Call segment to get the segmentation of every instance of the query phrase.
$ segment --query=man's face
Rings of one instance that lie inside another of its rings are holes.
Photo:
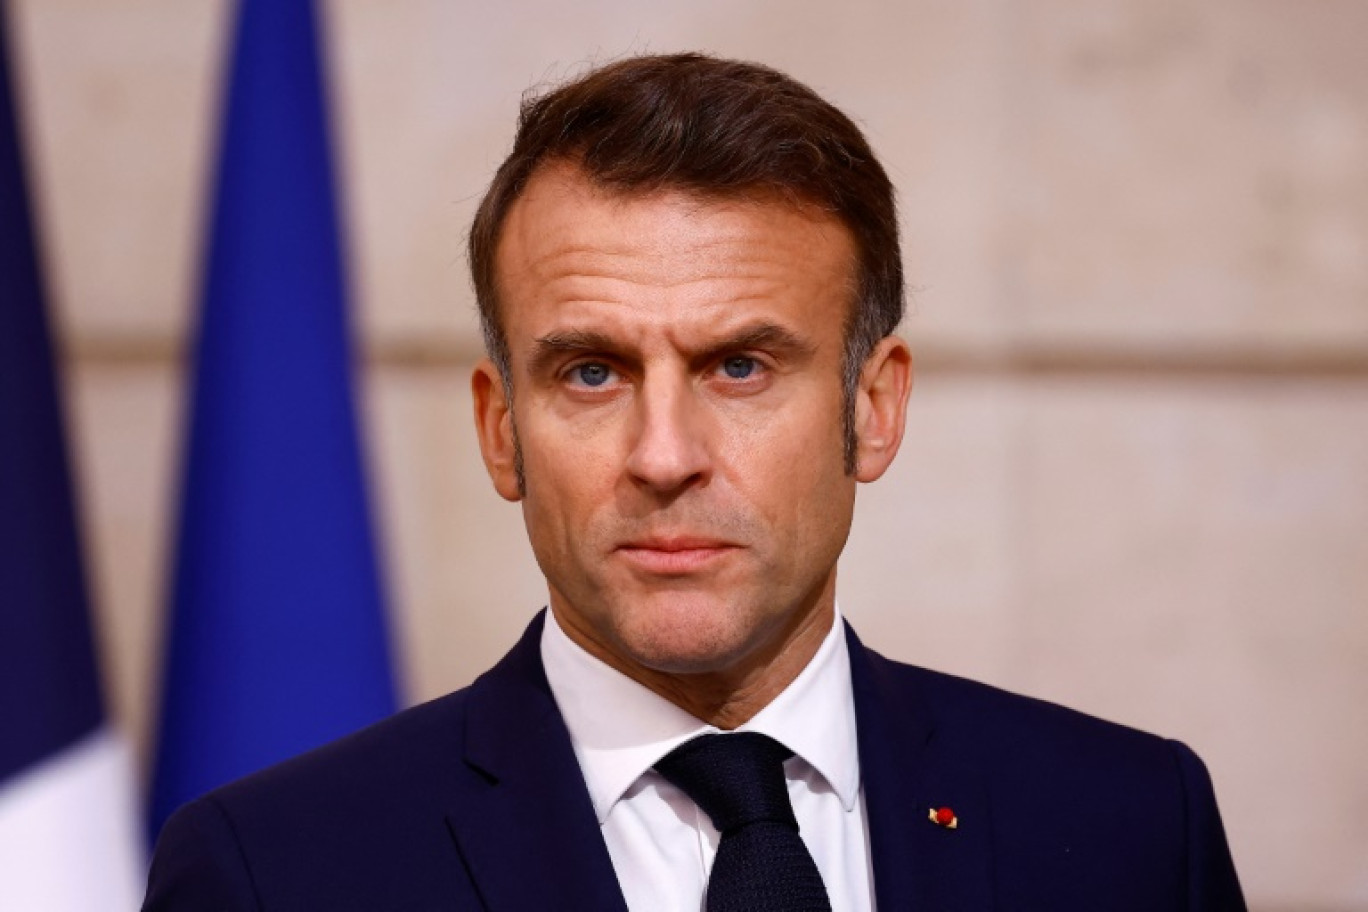
[[[852,296],[853,242],[839,220],[774,199],[713,200],[673,191],[628,196],[595,188],[569,165],[552,165],[536,173],[507,216],[497,254],[497,272],[514,394],[510,414],[492,365],[483,364],[475,378],[477,420],[487,463],[501,495],[521,502],[535,556],[549,583],[552,609],[571,637],[634,678],[644,669],[672,674],[732,673],[773,659],[800,630],[831,616],[837,560],[850,527],[856,479],[843,470],[841,368],[844,318]],[[520,491],[509,454],[519,447],[526,484]]]

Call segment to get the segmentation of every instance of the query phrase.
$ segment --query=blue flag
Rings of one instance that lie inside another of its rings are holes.
[[[106,725],[97,672],[74,497],[69,477],[60,395],[24,173],[21,144],[8,63],[5,7],[0,3],[0,909],[90,910],[128,908],[136,895],[137,863],[131,772],[127,749]]]
[[[316,18],[309,0],[244,0],[238,8],[194,367],[192,404],[150,820],[153,835],[175,807],[205,791],[370,723],[394,710],[395,698],[355,413],[342,252]]]

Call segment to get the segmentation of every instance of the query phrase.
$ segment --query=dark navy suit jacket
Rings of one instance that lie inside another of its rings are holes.
[[[217,790],[177,811],[160,835],[150,876],[145,912],[475,911],[626,910],[565,726],[551,694],[540,659],[540,615],[514,649],[470,687],[400,714],[341,741]],[[1244,909],[1208,775],[1199,759],[1183,745],[968,681],[889,661],[867,649],[848,631],[859,747],[879,911],[1080,910],[1087,912],[1153,912]],[[930,808],[952,807],[959,825],[949,830],[927,819]]]

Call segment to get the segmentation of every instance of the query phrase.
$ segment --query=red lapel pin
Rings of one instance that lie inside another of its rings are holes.
[[[958,819],[953,810],[948,807],[942,807],[938,809],[934,808],[929,810],[929,820],[939,826],[949,829],[958,829]]]

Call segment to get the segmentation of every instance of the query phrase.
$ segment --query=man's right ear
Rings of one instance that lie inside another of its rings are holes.
[[[496,491],[505,499],[511,502],[519,501],[522,496],[519,486],[512,412],[502,377],[492,361],[486,357],[478,362],[473,372],[471,382],[476,430],[483,459]]]

